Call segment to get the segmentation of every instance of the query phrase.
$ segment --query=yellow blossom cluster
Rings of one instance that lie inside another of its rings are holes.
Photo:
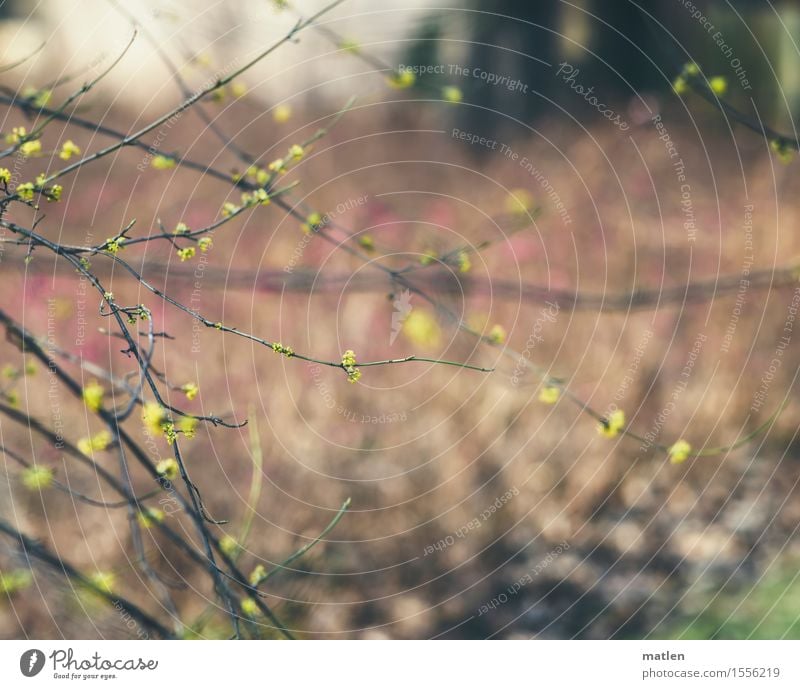
[[[355,383],[361,378],[361,373],[357,366],[356,357],[353,350],[346,350],[342,356],[341,362],[350,383]]]
[[[81,148],[74,143],[70,138],[63,143],[61,148],[59,152],[59,157],[63,160],[68,160],[74,155],[79,155],[81,152]]]
[[[103,399],[105,394],[105,390],[97,381],[93,381],[83,388],[82,395],[85,404],[87,408],[94,412],[101,410]]]
[[[50,487],[53,481],[53,471],[48,467],[33,465],[24,469],[21,476],[22,483],[27,489],[33,491],[40,490],[44,490]]]
[[[93,436],[80,439],[77,444],[78,449],[85,455],[92,456],[95,451],[103,451],[110,445],[113,440],[112,434],[107,430],[102,430]]]

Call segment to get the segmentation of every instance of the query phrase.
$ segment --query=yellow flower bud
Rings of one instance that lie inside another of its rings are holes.
[[[668,453],[671,463],[675,464],[679,464],[685,461],[690,456],[692,449],[691,445],[686,441],[681,439],[676,442],[668,449]]]
[[[395,72],[387,78],[390,86],[397,89],[407,89],[414,85],[416,78],[414,73],[404,69],[403,71]]]
[[[463,95],[462,91],[458,88],[454,86],[447,86],[442,89],[442,96],[444,100],[453,103],[460,103],[463,99]]]
[[[284,123],[288,121],[292,115],[292,111],[290,106],[286,104],[279,104],[274,108],[273,113],[273,120],[278,123]]]
[[[156,464],[156,470],[159,475],[170,481],[175,480],[179,474],[179,466],[177,462],[174,458],[167,458],[160,461]]]
[[[507,335],[506,331],[500,324],[495,324],[489,332],[488,337],[489,341],[495,344],[501,344],[505,342]]]
[[[166,156],[162,155],[156,155],[151,161],[151,165],[154,169],[161,170],[165,170],[173,168],[175,165],[175,160]]]
[[[251,598],[244,598],[241,602],[241,608],[243,613],[249,617],[253,617],[258,614],[259,610],[257,603]]]
[[[34,465],[24,469],[21,476],[23,485],[28,489],[32,491],[39,490],[44,490],[50,487],[53,481],[53,471],[48,467]]]
[[[559,387],[553,385],[547,384],[540,388],[538,396],[539,401],[551,405],[556,403],[560,397],[561,391]]]
[[[219,546],[221,551],[230,557],[232,557],[237,551],[239,546],[235,539],[229,535],[224,535],[219,541]]]
[[[84,402],[90,410],[96,412],[100,410],[105,392],[104,388],[95,381],[93,381],[84,388],[82,394]]]
[[[611,438],[616,437],[625,425],[625,413],[621,410],[617,409],[609,414],[608,418],[600,422],[598,426],[598,432],[605,437]]]
[[[69,160],[73,155],[77,155],[81,153],[81,149],[70,139],[69,139],[63,143],[61,149],[59,153],[59,157],[64,160]]]
[[[251,586],[257,586],[263,579],[267,575],[266,569],[263,564],[258,564],[252,571],[249,576],[248,580]]]
[[[166,411],[156,402],[149,402],[144,404],[142,412],[142,419],[147,430],[153,435],[157,435],[161,433],[163,424],[166,420]]]
[[[709,81],[709,86],[713,93],[718,96],[721,96],[725,94],[727,90],[727,81],[725,77],[718,76],[712,77]]]
[[[155,524],[163,522],[165,516],[163,511],[157,508],[146,508],[139,511],[137,515],[137,518],[141,526],[146,529],[152,528]]]
[[[22,144],[19,149],[22,154],[26,156],[32,156],[40,153],[42,149],[41,141],[37,140],[29,141]]]

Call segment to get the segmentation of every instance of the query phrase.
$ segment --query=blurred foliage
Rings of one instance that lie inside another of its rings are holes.
[[[711,603],[707,603],[714,593],[706,590],[693,596],[691,612],[683,612],[653,633],[654,638],[690,640],[716,639],[731,640],[758,639],[800,639],[800,579],[798,573],[799,560],[787,558],[779,563],[751,587],[729,593],[722,592]]]

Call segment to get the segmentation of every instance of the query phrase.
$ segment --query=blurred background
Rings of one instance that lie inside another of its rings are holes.
[[[208,317],[329,362],[351,348],[361,362],[417,355],[495,369],[490,373],[420,362],[366,368],[352,386],[342,371],[282,357],[253,342],[199,326],[98,256],[92,267],[120,302],[147,304],[158,329],[175,337],[159,344],[153,365],[177,384],[197,383],[197,398],[164,391],[182,409],[251,421],[237,430],[201,426],[182,451],[211,514],[227,521],[216,533],[236,538],[251,513],[254,521],[240,558],[241,568],[270,567],[320,534],[347,497],[353,504],[335,529],[266,587],[275,610],[301,636],[316,638],[792,638],[800,637],[798,499],[796,280],[773,280],[799,264],[797,164],[732,115],[674,82],[688,62],[717,83],[716,93],[753,123],[796,137],[799,8],[793,2],[557,2],[344,2],[201,105],[214,127],[190,110],[143,140],[236,176],[246,171],[236,149],[263,166],[327,123],[355,95],[355,104],[280,182],[298,182],[291,202],[330,221],[330,242],[275,205],[254,209],[214,232],[212,249],[182,262],[168,241],[128,247],[124,256],[156,287]],[[4,134],[43,117],[7,104],[22,97],[61,100],[120,55],[137,23],[140,32],[118,66],[74,107],[76,115],[124,133],[134,132],[183,100],[176,73],[192,92],[241,67],[324,2],[75,2],[2,3],[0,67],[33,56],[1,74]],[[99,244],[135,219],[132,237],[159,233],[162,226],[208,226],[239,193],[233,185],[186,168],[154,169],[142,150],[127,147],[64,178],[62,203],[48,205],[38,230],[55,240],[78,245]],[[0,264],[2,310],[73,356],[121,376],[136,369],[98,314],[98,299],[64,262],[38,248],[26,262],[26,248],[3,243]],[[91,507],[58,492],[26,490],[17,464],[5,457],[0,515],[86,571],[113,578],[113,587],[152,611],[159,611],[135,566],[124,511]],[[137,638],[119,615],[0,540],[0,637]],[[71,443],[100,431],[98,421],[4,341],[4,402],[49,426],[61,418]],[[682,438],[698,449],[727,446],[746,437],[786,404],[769,428],[733,450],[676,464],[641,441],[598,435],[595,422],[564,398],[552,406],[539,401],[541,378],[525,361],[554,376],[596,410],[623,409],[633,432],[666,446]],[[181,617],[197,637],[226,636],[224,614],[204,616],[214,596],[206,581],[151,529],[145,547],[155,566],[173,580]],[[1,416],[1,444],[53,468],[57,480],[96,495],[97,479],[11,417]],[[43,155],[15,162],[20,181],[65,165],[53,153],[67,137],[90,154],[114,139],[71,122],[55,122],[43,136]],[[406,270],[414,292],[394,282],[380,266]],[[33,213],[12,206],[7,219],[26,225]],[[117,471],[114,451],[97,452],[95,461]],[[457,327],[458,319],[495,341],[494,347]],[[165,440],[148,449],[154,461],[170,452]],[[139,493],[152,489],[152,480],[133,471]],[[166,514],[194,541],[190,520]],[[93,376],[67,361],[64,366],[88,383]],[[127,426],[147,441],[136,414]],[[255,505],[250,498],[254,478],[262,490]]]

